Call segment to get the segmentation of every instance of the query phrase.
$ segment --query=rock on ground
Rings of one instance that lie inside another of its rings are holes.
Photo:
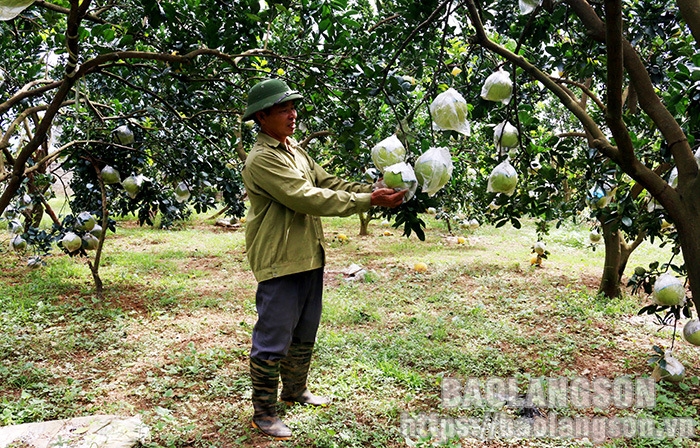
[[[124,417],[112,415],[96,415],[70,419],[31,423],[10,426],[0,427],[0,448],[20,447],[25,448],[50,448],[58,446],[66,448],[132,448],[146,441],[149,435],[149,429],[138,416],[132,417]]]

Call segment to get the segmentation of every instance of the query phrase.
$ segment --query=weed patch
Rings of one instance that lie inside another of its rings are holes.
[[[106,287],[103,302],[92,296],[91,276],[83,260],[53,255],[44,269],[30,271],[16,257],[0,256],[0,424],[8,425],[96,413],[140,414],[153,433],[146,447],[406,447],[406,416],[487,419],[494,410],[480,408],[446,409],[441,398],[444,379],[514,378],[521,387],[536,378],[647,378],[652,371],[646,362],[653,344],[668,347],[673,333],[635,315],[646,299],[630,295],[611,301],[596,294],[604,254],[587,248],[588,229],[568,226],[553,230],[546,244],[551,253],[541,268],[530,267],[529,257],[536,230],[526,221],[522,229],[481,227],[464,235],[466,243],[457,245],[440,223],[429,219],[425,242],[400,236],[400,231],[388,236],[373,223],[370,236],[359,237],[357,218],[325,219],[328,244],[323,318],[308,383],[313,392],[331,397],[332,406],[319,409],[280,405],[280,414],[296,435],[291,442],[271,442],[252,429],[248,361],[251,329],[256,320],[254,298],[256,285],[245,259],[243,231],[223,230],[195,219],[170,232],[139,228],[131,220],[120,221],[118,233],[109,237],[101,272]],[[676,353],[687,369],[686,380],[679,384],[657,383],[654,407],[646,409],[595,409],[584,412],[588,416],[649,418],[661,425],[666,418],[697,418],[700,390],[696,367],[700,360],[697,349],[684,343],[677,334]],[[591,446],[591,442],[573,438],[479,439],[454,436],[439,438],[427,432],[410,439],[411,446],[539,446]],[[605,439],[604,446],[694,446],[689,438],[612,438]],[[630,262],[630,268],[664,256],[643,245]],[[341,272],[356,263],[369,272],[363,279],[348,281]],[[544,415],[576,418],[577,409],[544,409]],[[344,244],[332,239],[340,232],[351,237]],[[416,261],[427,264],[425,273],[413,270]]]

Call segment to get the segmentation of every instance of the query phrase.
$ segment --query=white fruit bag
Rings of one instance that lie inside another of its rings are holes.
[[[470,126],[467,120],[468,106],[466,101],[461,94],[452,88],[450,88],[437,96],[433,101],[429,107],[431,116],[436,126],[443,130],[453,130],[461,133],[465,135],[470,135]]]
[[[512,148],[517,146],[519,142],[519,134],[516,127],[506,120],[502,122],[494,128],[494,146],[499,150],[502,148]]]
[[[669,185],[673,188],[677,188],[678,184],[678,168],[674,167],[670,173],[668,181]]]
[[[506,159],[493,169],[488,179],[487,190],[489,192],[502,193],[511,196],[514,192],[517,184],[518,178],[517,172],[507,159]]]
[[[0,3],[0,21],[7,21],[13,19],[21,13],[25,9],[29,7],[35,0],[6,0],[1,2]]]
[[[519,0],[519,6],[521,14],[530,14],[535,8],[541,4],[541,0]]]
[[[447,148],[441,147],[434,147],[429,149],[418,158],[415,163],[414,169],[418,183],[422,190],[430,196],[434,196],[437,192],[449,182],[453,171],[453,164],[450,152]]]
[[[112,167],[107,164],[101,171],[101,175],[103,180],[105,184],[115,184],[121,182],[120,175],[118,171]]]
[[[509,73],[501,69],[491,74],[485,81],[482,87],[481,96],[485,100],[501,102],[504,104],[508,104],[512,95],[512,83]]]
[[[405,161],[406,155],[406,151],[403,145],[395,134],[377,143],[372,149],[371,154],[372,160],[376,168],[383,172],[386,167]]]
[[[652,298],[654,302],[659,305],[664,305],[671,306],[684,304],[686,298],[684,284],[677,278],[669,273],[664,273],[657,278],[654,284],[653,289]]]
[[[404,197],[404,201],[410,200],[414,195],[417,188],[417,179],[412,166],[404,162],[401,162],[385,168],[383,180],[387,187],[397,189],[408,189]]]
[[[664,361],[665,366],[662,368],[659,362],[657,363],[652,372],[652,377],[657,381],[662,381],[660,380],[676,383],[681,382],[685,375],[685,368],[681,362],[673,356],[671,351],[667,350],[664,354]]]
[[[602,209],[608,206],[609,203],[613,200],[614,196],[614,190],[610,190],[601,186],[599,183],[590,189],[586,197],[586,202],[589,207],[594,210],[598,209]]]

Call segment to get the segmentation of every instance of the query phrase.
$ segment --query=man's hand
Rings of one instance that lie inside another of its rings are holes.
[[[405,189],[396,191],[392,189],[388,188],[380,188],[373,191],[371,197],[371,205],[375,206],[379,206],[391,208],[394,208],[402,204],[405,193],[409,190]]]

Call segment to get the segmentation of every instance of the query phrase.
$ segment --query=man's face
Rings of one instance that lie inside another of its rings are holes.
[[[296,128],[296,124],[297,112],[293,100],[284,102],[280,104],[273,105],[269,110],[267,114],[263,112],[258,115],[258,119],[262,131],[281,142],[285,142],[287,137],[292,136]]]

